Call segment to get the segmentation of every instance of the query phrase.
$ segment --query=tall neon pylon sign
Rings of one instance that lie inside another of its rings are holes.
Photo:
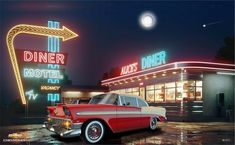
[[[60,52],[60,42],[59,37],[53,36],[48,36],[48,52]],[[60,101],[60,94],[58,93],[48,93],[47,96],[47,100],[53,102]],[[48,21],[48,27],[51,28],[58,28],[60,27],[60,23],[56,21]],[[58,79],[48,79],[48,84],[59,84],[60,82],[60,80]],[[48,65],[48,69],[59,69],[60,67],[59,65],[49,64]]]

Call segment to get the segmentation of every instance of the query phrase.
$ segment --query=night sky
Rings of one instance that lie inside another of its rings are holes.
[[[0,2],[0,28],[1,50],[0,54],[1,69],[0,73],[1,77],[1,96],[4,96],[3,102],[11,98],[15,98],[19,96],[15,78],[6,45],[5,40],[6,35],[9,29],[15,25],[23,23],[43,26],[47,26],[47,20],[56,20],[61,22],[61,24],[76,32],[80,37],[67,41],[61,43],[61,51],[68,54],[68,62],[66,66],[66,72],[74,85],[96,85],[101,78],[104,72],[108,71],[113,67],[120,66],[131,63],[137,60],[142,56],[156,51],[167,50],[168,62],[179,60],[199,60],[212,61],[218,49],[224,45],[223,39],[227,36],[234,37],[234,1],[201,1],[197,2],[191,1],[147,1],[125,2],[119,1],[113,2],[105,1],[77,1],[39,2],[21,1],[23,2],[12,1],[10,2]],[[47,37],[27,35],[18,35],[15,41],[15,48],[20,49],[47,50]],[[145,30],[141,28],[138,22],[138,18],[143,11],[152,11],[157,17],[157,24],[153,30]],[[203,24],[213,23],[214,22],[220,22],[204,28]]]

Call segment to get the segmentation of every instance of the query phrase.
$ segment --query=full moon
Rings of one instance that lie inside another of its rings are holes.
[[[154,27],[156,23],[156,18],[154,14],[150,12],[145,12],[141,14],[139,18],[139,23],[141,26],[143,28],[147,30],[149,30],[153,28],[154,28]]]

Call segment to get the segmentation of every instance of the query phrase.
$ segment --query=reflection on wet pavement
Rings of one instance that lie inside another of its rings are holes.
[[[108,135],[103,143],[104,144],[124,144],[128,145],[157,144],[204,144],[208,145],[215,144],[219,144],[234,145],[234,123],[223,123],[219,122],[215,123],[196,123],[174,122],[169,122],[167,123],[159,123],[159,129],[153,132],[146,129],[124,133]],[[24,144],[66,144],[70,145],[81,144],[85,144],[79,137],[71,138],[66,138],[64,139],[48,131],[40,125],[22,125],[20,126],[15,126],[5,127],[1,128],[0,140],[5,144],[13,144],[17,143]]]

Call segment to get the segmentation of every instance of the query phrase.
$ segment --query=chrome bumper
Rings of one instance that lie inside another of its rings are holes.
[[[50,121],[44,122],[44,126],[46,129],[59,135],[62,137],[66,138],[67,137],[71,137],[80,136],[81,134],[81,128],[83,123],[71,123],[73,122],[69,119],[61,118],[50,117],[51,119]],[[72,124],[68,127],[67,128],[64,124],[65,121],[68,121]]]

